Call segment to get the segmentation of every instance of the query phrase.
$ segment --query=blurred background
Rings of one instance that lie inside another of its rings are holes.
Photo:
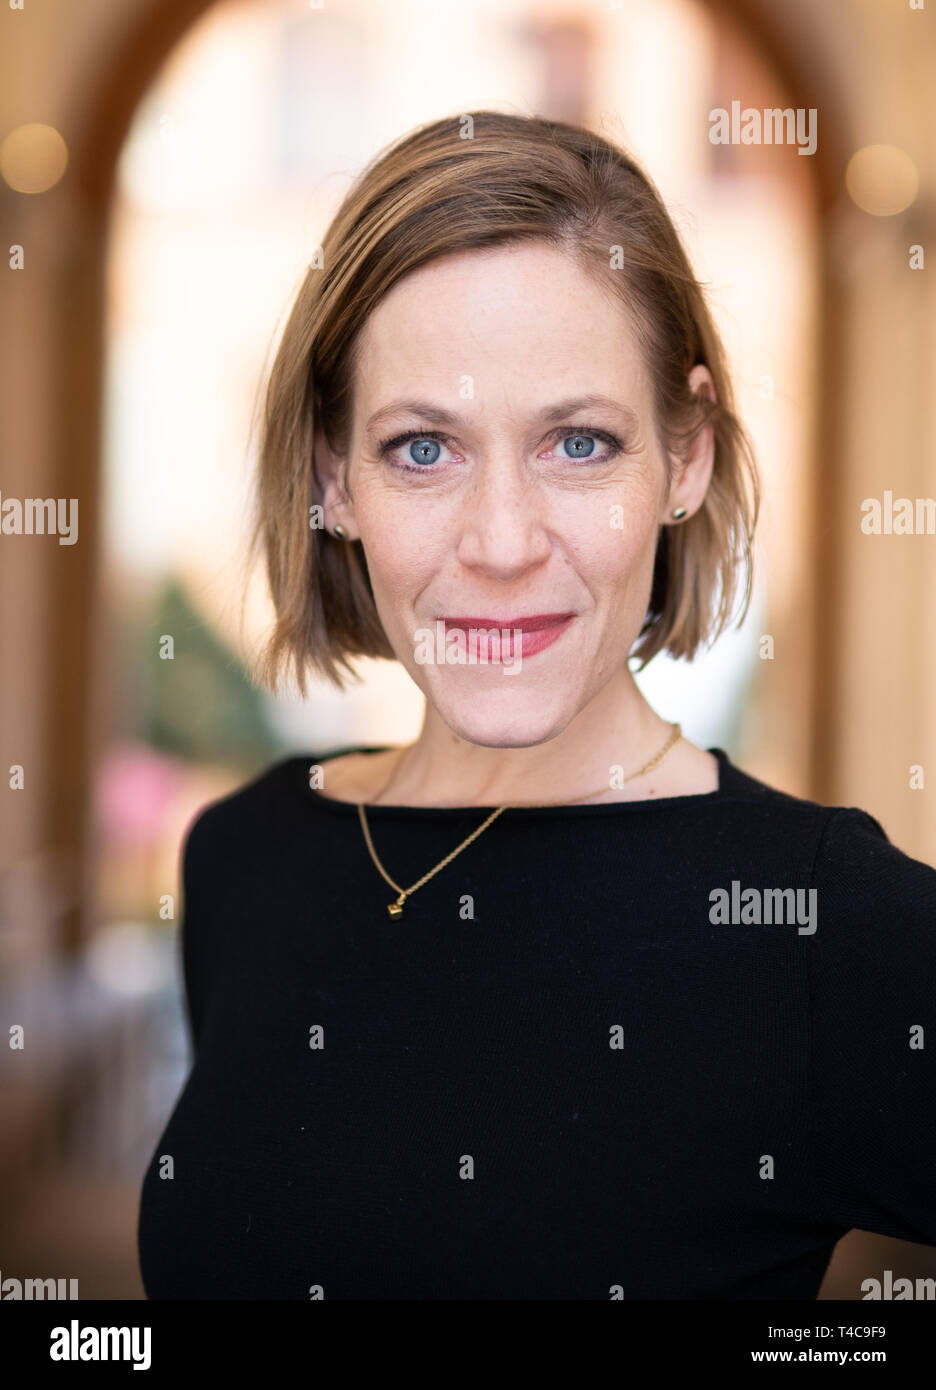
[[[179,844],[197,809],[287,753],[410,741],[419,729],[423,696],[395,662],[360,662],[358,684],[273,699],[252,685],[245,666],[271,617],[259,575],[239,605],[259,401],[289,304],[348,184],[382,146],[420,122],[488,107],[588,124],[632,151],[657,183],[709,294],[732,361],[741,412],[754,438],[766,493],[749,617],[691,665],[657,657],[638,679],[656,709],[704,746],[722,745],[748,772],[797,795],[869,809],[906,853],[936,864],[936,799],[913,769],[936,775],[936,540],[924,534],[865,534],[862,500],[936,495],[936,301],[924,254],[934,254],[936,9],[865,0],[477,0],[469,6],[417,0],[28,0],[0,14],[0,197],[10,264],[3,281],[0,498],[77,498],[79,540],[0,533],[0,1018],[24,1026],[29,1046],[0,1052],[0,1268],[5,1276],[78,1277],[81,1298],[142,1298],[134,1234],[143,1171],[190,1066],[177,952]],[[822,1296],[855,1299],[867,1273],[936,1274],[936,1251],[853,1232],[839,1244]],[[792,145],[710,143],[710,110],[740,106],[816,108],[819,148],[805,157]]]

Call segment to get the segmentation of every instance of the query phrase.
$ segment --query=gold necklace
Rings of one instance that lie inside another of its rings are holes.
[[[554,807],[586,800],[608,790],[608,784],[581,797],[542,803],[509,803],[498,808],[454,850],[406,890],[401,888],[385,871],[374,849],[366,817],[365,803],[358,803],[357,809],[367,847],[374,864],[383,878],[399,895],[395,903],[388,904],[388,913],[393,920],[401,917],[405,900],[449,863],[475,840],[506,809],[539,808]],[[671,725],[672,731],[665,745],[651,760],[638,770],[622,780],[626,782],[640,776],[656,767],[681,736],[681,727],[677,722]],[[394,769],[389,778],[377,795],[382,795],[387,789],[396,769]]]

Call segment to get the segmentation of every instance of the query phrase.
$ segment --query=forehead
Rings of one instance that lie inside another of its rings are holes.
[[[625,393],[634,406],[646,388],[638,344],[631,317],[622,299],[570,254],[544,243],[526,243],[446,256],[411,273],[391,289],[368,318],[359,340],[356,405],[371,410],[398,393],[498,400],[519,406],[557,394]]]

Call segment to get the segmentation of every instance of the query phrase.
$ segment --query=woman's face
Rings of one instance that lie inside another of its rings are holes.
[[[711,473],[711,430],[705,431],[685,464],[677,460],[670,488],[652,411],[650,388],[628,313],[567,255],[542,243],[448,256],[413,273],[395,286],[373,311],[362,333],[347,465],[348,499],[337,486],[339,464],[322,441],[326,517],[362,541],[379,617],[397,656],[453,733],[472,742],[495,747],[531,746],[557,736],[613,676],[622,674],[647,610],[659,527],[673,506],[685,504],[690,515],[701,503]],[[711,383],[706,368],[695,368],[694,390]]]

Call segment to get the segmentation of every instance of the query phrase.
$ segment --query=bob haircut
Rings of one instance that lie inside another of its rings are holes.
[[[600,286],[611,287],[631,316],[652,385],[656,431],[671,473],[671,459],[711,420],[715,467],[702,507],[683,525],[660,527],[648,611],[631,654],[644,665],[661,650],[690,661],[704,641],[714,641],[728,623],[744,569],[742,620],[751,599],[753,535],[760,504],[759,482],[749,439],[735,412],[724,352],[702,292],[660,196],[649,178],[626,153],[592,131],[547,119],[481,111],[428,123],[395,141],[363,171],[345,197],[323,239],[321,265],[310,265],[284,329],[267,385],[256,477],[256,510],[249,555],[262,551],[276,618],[256,668],[260,682],[276,692],[283,671],[292,671],[303,696],[309,669],[343,689],[352,656],[396,659],[376,609],[361,543],[338,540],[324,528],[313,442],[319,428],[338,457],[347,457],[359,337],[367,317],[391,287],[412,271],[451,253],[531,241],[542,241],[574,255]],[[705,364],[715,384],[715,402],[691,393],[686,378],[696,364]]]

